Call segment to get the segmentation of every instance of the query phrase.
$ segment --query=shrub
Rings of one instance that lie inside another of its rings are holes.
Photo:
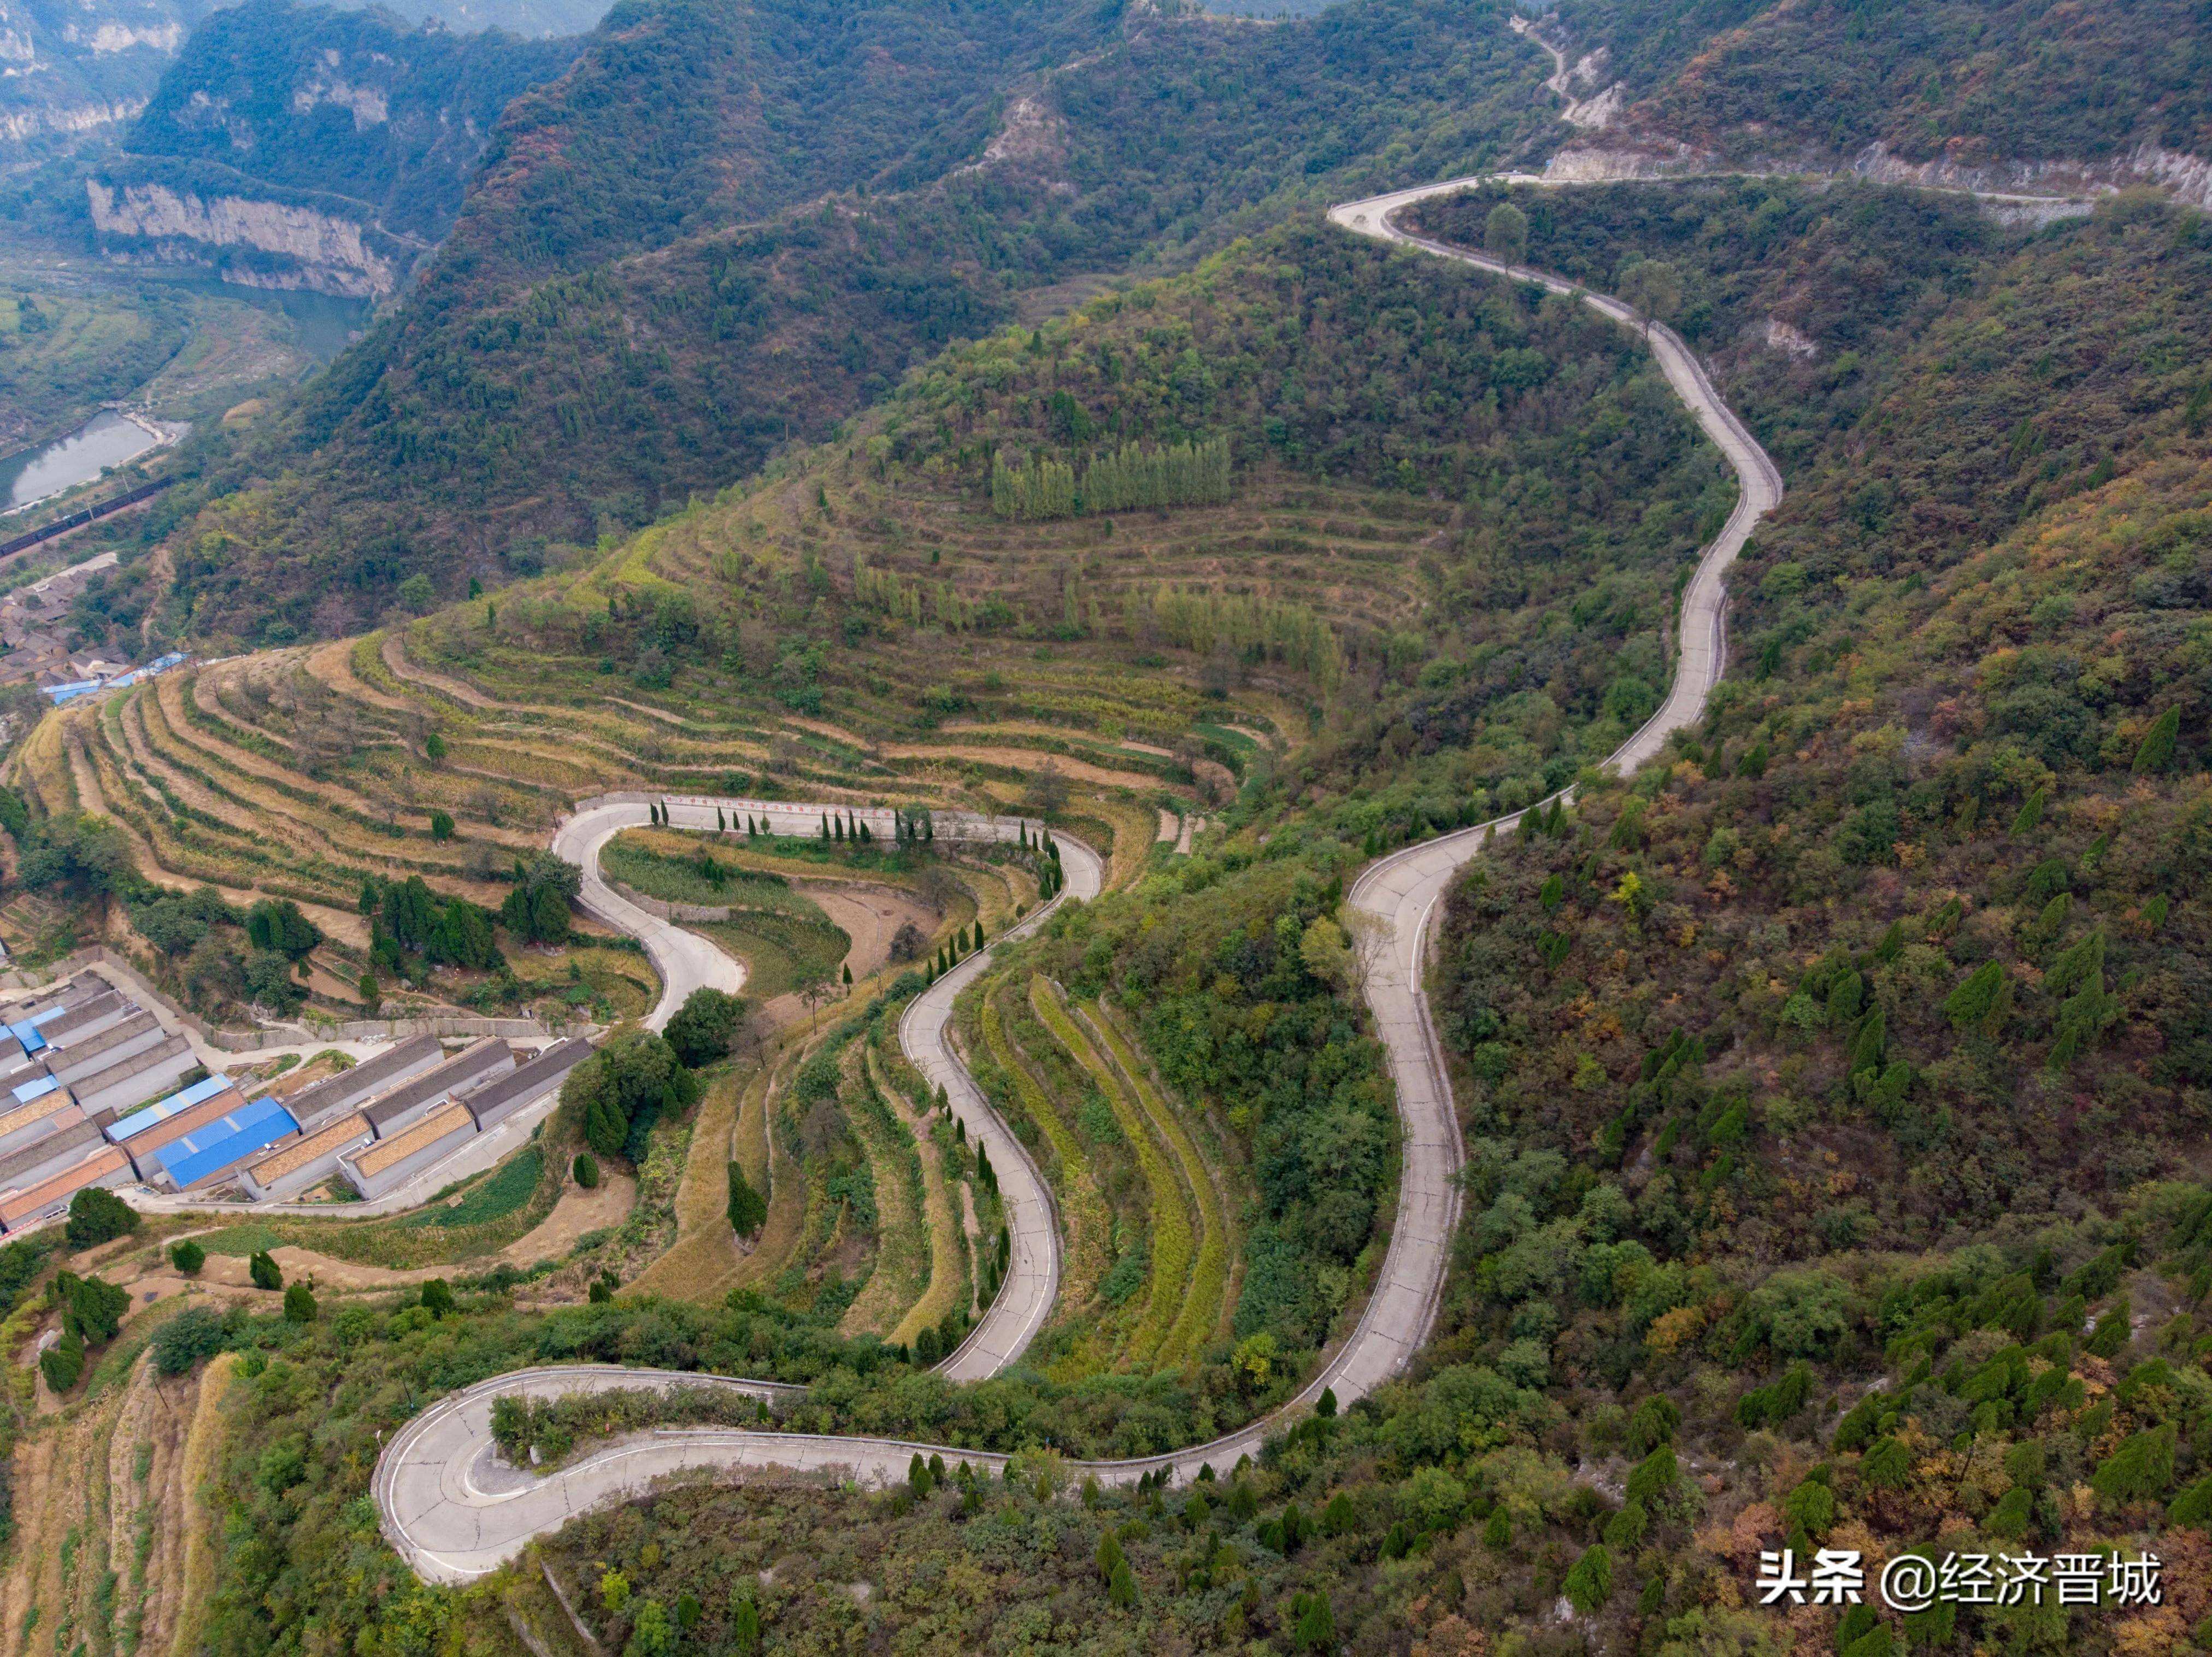
[[[85,1344],[72,1329],[64,1328],[57,1342],[40,1355],[40,1368],[50,1389],[58,1393],[65,1392],[76,1385],[82,1375],[86,1363]]]
[[[283,1288],[283,1279],[281,1269],[268,1251],[257,1251],[250,1255],[248,1262],[250,1279],[253,1286],[258,1288],[273,1291]]]
[[[575,1185],[586,1190],[595,1189],[600,1182],[600,1169],[597,1159],[587,1150],[576,1154],[572,1166],[572,1172]]]
[[[167,1256],[172,1264],[179,1273],[187,1276],[197,1276],[203,1268],[206,1258],[204,1248],[197,1241],[188,1238],[171,1245],[167,1251]]]
[[[455,1300],[451,1288],[444,1278],[430,1278],[422,1285],[420,1305],[434,1318],[441,1319],[455,1311]]]
[[[157,1373],[166,1376],[180,1375],[222,1349],[226,1337],[222,1317],[211,1307],[197,1306],[185,1308],[161,1326],[151,1342],[152,1360]]]
[[[130,1206],[111,1191],[94,1185],[78,1191],[71,1201],[64,1234],[71,1248],[87,1248],[131,1233],[138,1227],[139,1216]]]
[[[317,1315],[317,1304],[312,1291],[305,1283],[295,1282],[287,1287],[284,1292],[283,1317],[288,1323],[304,1324],[313,1322]]]
[[[698,1069],[726,1058],[746,1008],[741,997],[705,986],[693,991],[669,1020],[665,1037],[680,1063],[690,1069]]]

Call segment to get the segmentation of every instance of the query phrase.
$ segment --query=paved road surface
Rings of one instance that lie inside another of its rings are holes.
[[[1140,1460],[1073,1465],[1110,1484],[1163,1470],[1184,1483],[1206,1465],[1224,1472],[1329,1389],[1347,1405],[1400,1373],[1431,1331],[1458,1220],[1462,1141],[1421,981],[1437,902],[1452,878],[1492,833],[1516,825],[1518,813],[1385,856],[1362,872],[1346,901],[1373,935],[1362,946],[1366,993],[1396,1086],[1404,1140],[1399,1205],[1379,1279],[1359,1323],[1301,1394],[1270,1417],[1205,1445]],[[1003,1457],[884,1439],[817,1437],[764,1431],[679,1429],[640,1435],[544,1478],[499,1468],[488,1453],[489,1398],[503,1389],[592,1390],[624,1371],[521,1371],[441,1401],[397,1435],[379,1464],[374,1488],[387,1538],[426,1579],[462,1582],[485,1574],[574,1514],[642,1494],[658,1477],[683,1467],[823,1473],[872,1484],[900,1479],[918,1447],[995,1470]],[[1780,473],[1715,392],[1688,347],[1664,326],[1651,326],[1648,338],[1668,380],[1739,474],[1741,498],[1720,534],[1703,551],[1682,604],[1676,677],[1664,705],[1608,762],[1631,771],[1658,752],[1670,734],[1699,718],[1725,665],[1724,576],[1759,519],[1782,497]],[[1329,216],[1341,228],[1574,294],[1627,326],[1645,326],[1627,306],[1543,273],[1510,266],[1398,230],[1389,216],[1412,202],[1484,180],[1463,180],[1342,205]],[[944,1082],[971,1130],[1006,1135],[941,1038],[958,973],[933,988],[942,1004],[923,1016],[924,996],[906,1023],[936,1023],[942,1069],[924,1072]],[[955,1359],[957,1376],[990,1373],[1020,1350],[1051,1304],[1048,1288],[1028,1324],[1010,1314],[1002,1331],[986,1325]],[[1027,1241],[1050,1265],[1057,1282],[1057,1227]],[[1005,1190],[1012,1168],[989,1139]]]
[[[944,1087],[952,1111],[990,1154],[1013,1245],[1008,1272],[991,1307],[939,1370],[953,1380],[977,1380],[998,1373],[1021,1355],[1050,1313],[1060,1281],[1061,1239],[1048,1187],[1026,1148],[993,1111],[950,1045],[949,1026],[954,997],[986,970],[988,950],[963,960],[910,1004],[900,1024],[900,1040],[907,1056],[933,1087]],[[556,832],[555,850],[585,870],[581,901],[599,918],[641,938],[666,987],[647,1024],[660,1029],[685,997],[702,984],[734,991],[743,984],[743,969],[710,941],[646,911],[599,879],[599,852],[616,832],[650,822],[652,803],[664,806],[672,827],[740,832],[748,818],[783,837],[817,838],[825,810],[863,824],[888,845],[896,832],[891,811],[709,795],[636,795],[589,801]],[[994,942],[1028,935],[1064,899],[1091,901],[1103,890],[1103,864],[1096,852],[1078,839],[1057,836],[1065,880],[1061,894]],[[1018,817],[942,810],[933,814],[934,833],[947,841],[1014,841],[1039,825]]]

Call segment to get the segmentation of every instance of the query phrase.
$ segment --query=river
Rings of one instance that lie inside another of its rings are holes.
[[[105,469],[127,462],[156,446],[159,440],[144,428],[110,411],[102,411],[74,431],[41,447],[0,457],[0,513],[14,511],[97,478]]]

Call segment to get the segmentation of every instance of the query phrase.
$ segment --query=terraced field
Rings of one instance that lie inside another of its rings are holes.
[[[356,1017],[372,937],[359,903],[364,879],[408,880],[497,911],[514,874],[577,801],[605,792],[680,792],[994,810],[1044,807],[1105,853],[1114,886],[1176,855],[1156,842],[1162,807],[1182,817],[1218,810],[1244,774],[1296,750],[1341,670],[1346,640],[1367,647],[1409,626],[1434,596],[1428,551],[1449,533],[1454,509],[1407,494],[1318,483],[1255,465],[1226,504],[1046,523],[1008,523],[945,472],[884,464],[863,433],[661,523],[596,563],[520,583],[366,637],[202,663],[51,718],[19,751],[7,775],[40,811],[98,811],[121,825],[146,878],[167,888],[215,885],[234,906],[269,895],[297,900],[328,938],[312,959],[313,1008]],[[995,1281],[999,1215],[973,1159],[890,1047],[846,1021],[901,966],[867,947],[839,890],[924,902],[923,954],[978,920],[994,937],[1041,899],[1026,857],[972,853],[938,862],[950,882],[927,894],[870,848],[749,843],[735,825],[712,841],[713,880],[695,856],[706,836],[641,830],[608,850],[604,873],[645,897],[732,911],[696,927],[747,965],[749,998],[773,1009],[732,1073],[710,1087],[673,1201],[674,1246],[643,1280],[658,1291],[710,1299],[745,1286],[842,1307],[843,1326],[904,1343],[978,1307]],[[1176,1365],[1223,1333],[1238,1240],[1218,1169],[1095,1010],[997,984],[967,1015],[971,1045],[1051,1172],[1069,1235],[1060,1358],[1077,1371]],[[499,941],[512,977],[442,968],[386,1001],[620,1019],[652,1004],[646,959],[591,924],[567,949]],[[721,1216],[729,1161],[769,1192],[767,1223],[742,1246]],[[826,1052],[839,1056],[833,1098],[795,1100],[797,1081]],[[860,982],[852,1002],[799,998],[851,964]]]
[[[1048,1026],[1109,1100],[1133,1142],[1144,1144],[1147,1180],[1176,1209],[1172,1226],[1179,1234],[1196,1234],[1189,1273],[1178,1292],[1147,1308],[1147,1325],[1157,1325],[1163,1312],[1172,1315],[1150,1357],[1155,1368],[1164,1368],[1194,1355],[1227,1324],[1230,1266],[1236,1242],[1221,1177],[1201,1155],[1193,1135],[1151,1077],[1127,1036],[1097,1002],[1071,1009],[1057,988],[1040,979],[1032,981],[1031,998]],[[1155,1295],[1160,1292],[1158,1262],[1155,1256]]]
[[[1008,1034],[1008,1005],[1016,1000],[1010,984],[989,984],[972,1004],[974,1021],[988,1067],[976,1066],[977,1080],[1042,1167],[1060,1209],[1064,1237],[1064,1256],[1058,1320],[1081,1322],[1115,1257],[1115,1221],[1091,1158],[1055,1100],[1032,1070],[1029,1058]]]

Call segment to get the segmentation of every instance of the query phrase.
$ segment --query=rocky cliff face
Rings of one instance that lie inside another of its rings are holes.
[[[0,157],[20,155],[118,128],[138,115],[194,24],[211,9],[212,0],[0,0]]]
[[[91,216],[108,253],[118,259],[210,265],[228,281],[272,289],[305,289],[350,297],[378,297],[393,291],[405,273],[404,264],[376,244],[383,239],[362,223],[312,208],[236,194],[204,194],[153,182],[120,184],[95,177],[86,183]]]
[[[498,31],[462,35],[434,23],[415,27],[386,10],[352,11],[272,0],[246,0],[198,28],[122,142],[125,155],[94,174],[88,203],[102,244],[114,257],[208,264],[228,280],[264,286],[304,287],[348,296],[380,296],[392,290],[449,229],[504,110],[519,94],[566,69],[579,48],[577,40],[526,40]]]
[[[200,26],[229,9],[235,0],[0,0],[0,161],[54,150],[82,137],[112,137],[140,117]],[[467,32],[501,28],[533,38],[574,33],[590,28],[605,8],[604,0],[399,0],[386,11],[413,21],[434,20],[464,40]],[[342,0],[344,9],[366,11],[373,0]],[[372,104],[385,94],[372,86],[363,92]],[[331,88],[332,101],[344,102],[347,88]]]

